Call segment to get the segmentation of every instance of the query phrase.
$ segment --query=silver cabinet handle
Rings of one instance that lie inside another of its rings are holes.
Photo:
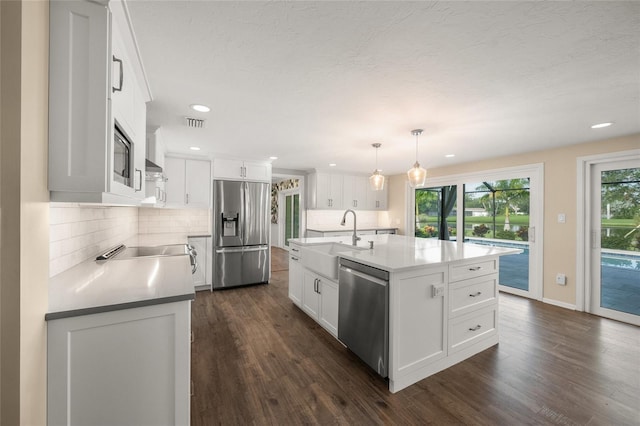
[[[299,252],[299,249],[293,248],[291,248],[291,251],[298,252]]]
[[[119,77],[119,87],[117,88],[114,86],[112,86],[112,92],[121,91],[122,91],[123,85],[123,63],[121,59],[118,59],[114,54],[113,57],[113,62],[115,62],[119,63],[119,70],[120,68]]]
[[[478,291],[474,294],[469,294],[469,297],[476,297],[482,294],[480,291]]]
[[[471,331],[476,331],[480,329],[481,327],[481,325],[477,324],[479,325],[477,325],[474,327],[469,328],[468,330]]]
[[[290,256],[290,259],[296,261],[296,262],[299,261],[299,258],[292,256]]]
[[[142,191],[143,180],[142,179],[142,171],[139,169],[135,168],[135,172],[139,175],[139,181],[138,179],[139,185],[138,189],[134,188],[134,192],[137,192]]]
[[[481,266],[478,266],[474,267],[468,268],[469,271],[479,271],[481,268]]]
[[[160,188],[156,186],[154,192],[154,194],[157,200],[160,201],[161,201],[161,192]]]
[[[189,193],[185,194],[185,204],[189,204],[189,194],[187,194]]]

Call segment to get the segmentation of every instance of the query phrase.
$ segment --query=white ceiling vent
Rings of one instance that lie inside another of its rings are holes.
[[[204,128],[205,120],[203,119],[194,118],[190,117],[185,117],[185,123],[187,127],[194,128]]]

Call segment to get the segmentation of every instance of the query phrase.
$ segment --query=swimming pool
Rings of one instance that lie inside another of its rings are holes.
[[[629,252],[611,251],[604,249],[601,254],[601,264],[604,266],[640,271],[640,252]],[[501,240],[497,241],[493,240],[483,240],[470,238],[464,241],[467,242],[482,245],[487,245],[499,247],[505,247],[522,249],[523,251],[522,256],[529,256],[529,245],[521,242],[514,242]]]

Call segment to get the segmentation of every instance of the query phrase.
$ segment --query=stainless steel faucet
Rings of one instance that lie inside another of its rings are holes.
[[[351,212],[353,214],[354,220],[353,231],[352,240],[352,244],[353,246],[357,246],[357,241],[361,240],[361,238],[357,236],[356,231],[356,214],[354,210],[349,209],[344,212],[344,214],[342,220],[340,224],[341,226],[345,226],[347,213]]]

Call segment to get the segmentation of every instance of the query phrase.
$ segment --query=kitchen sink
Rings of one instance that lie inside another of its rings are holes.
[[[189,253],[186,244],[171,244],[173,245],[153,246],[146,246],[128,247],[116,256],[121,259],[127,258],[142,257],[165,256],[185,255]]]
[[[302,252],[301,255],[303,265],[308,269],[334,280],[338,280],[338,258],[340,253],[355,250],[366,250],[366,247],[358,247],[341,243],[328,243],[324,244],[317,244],[301,247]]]

